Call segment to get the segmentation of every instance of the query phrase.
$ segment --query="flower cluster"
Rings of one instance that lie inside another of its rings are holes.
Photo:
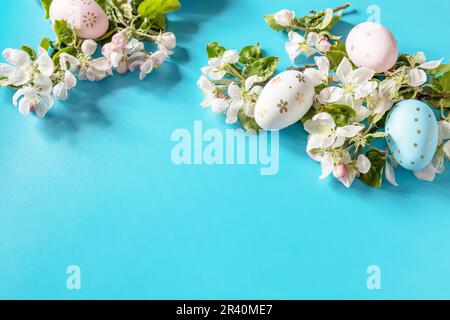
[[[102,3],[113,26],[102,39],[81,39],[76,36],[75,31],[68,21],[63,20],[55,22],[54,27],[58,37],[58,41],[54,41],[44,38],[37,52],[25,45],[19,49],[7,49],[3,50],[3,56],[7,63],[0,63],[0,86],[14,88],[13,104],[18,107],[19,112],[24,115],[34,112],[38,117],[44,117],[49,109],[54,105],[55,100],[67,101],[69,92],[76,86],[78,80],[98,81],[113,75],[114,71],[120,74],[139,70],[141,80],[158,67],[172,54],[176,44],[176,38],[173,33],[164,31],[164,26],[156,23],[151,23],[149,18],[155,14],[148,10],[144,12],[137,6],[137,2],[124,2],[116,6],[113,1],[107,0]],[[145,42],[152,42],[156,44],[156,50],[152,52],[145,49]],[[173,5],[167,12],[176,9]],[[158,11],[159,14],[167,13]],[[145,5],[146,1],[140,4]]]
[[[204,99],[201,105],[205,108],[211,108],[213,112],[226,114],[226,122],[230,124],[237,122],[238,118],[247,130],[254,131],[260,130],[254,119],[254,109],[258,98],[262,90],[264,82],[274,74],[278,64],[278,58],[272,57],[264,57],[259,45],[245,47],[239,52],[235,50],[228,50],[216,43],[210,43],[207,48],[207,52],[209,57],[208,66],[203,67],[201,70],[203,74],[198,81],[198,85],[204,94]]]
[[[286,9],[265,17],[266,22],[276,31],[285,31],[289,34],[285,48],[292,62],[300,55],[314,58],[314,65],[290,68],[303,71],[315,88],[315,98],[310,111],[300,120],[309,135],[306,152],[312,159],[321,163],[322,172],[321,179],[332,175],[349,188],[356,178],[373,187],[381,187],[384,176],[387,181],[396,186],[395,169],[399,164],[385,143],[385,124],[389,111],[397,102],[408,99],[422,100],[439,111],[439,140],[437,150],[431,163],[423,170],[414,172],[416,178],[427,181],[433,181],[436,175],[444,172],[444,164],[450,157],[450,116],[448,110],[450,103],[450,65],[442,64],[442,60],[427,61],[425,54],[421,51],[414,55],[402,54],[393,68],[383,73],[378,73],[366,67],[355,67],[348,57],[345,46],[340,37],[330,33],[331,28],[342,17],[342,10],[347,8],[349,4],[332,9],[327,9],[319,12],[311,11],[308,16],[297,18],[295,12]],[[210,77],[211,81],[202,76],[199,84],[206,96],[202,106],[211,106],[214,112],[230,111],[231,122],[235,121],[233,103],[234,97],[239,97],[239,108],[246,118],[237,117],[247,129],[248,119],[252,117],[252,108],[257,100],[261,89],[271,76],[259,78],[247,78],[249,67],[236,68],[238,59],[242,63],[245,53],[241,52],[240,57],[235,51],[220,55],[220,60],[210,59],[210,66],[202,70],[204,74]],[[235,95],[234,84],[239,86],[239,95]],[[255,124],[249,127],[256,131],[260,129]],[[227,57],[234,57],[230,61]]]
[[[276,31],[284,31],[288,32],[288,41],[285,46],[285,48],[293,64],[299,55],[305,55],[309,57],[318,53],[323,55],[330,51],[333,47],[334,42],[342,38],[332,34],[330,32],[335,23],[339,20],[342,15],[344,9],[348,8],[349,4],[332,9],[328,9],[320,12],[311,11],[310,15],[298,18],[296,18],[296,12],[284,9],[274,14],[265,16],[265,19],[269,26]],[[299,33],[300,31],[303,35]]]

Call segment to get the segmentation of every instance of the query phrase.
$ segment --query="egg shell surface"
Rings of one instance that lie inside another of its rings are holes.
[[[287,127],[297,122],[308,112],[312,105],[315,91],[310,79],[306,75],[301,72],[293,70],[289,70],[281,73],[276,76],[266,85],[262,91],[255,107],[255,120],[260,127],[266,130],[279,130]]]
[[[350,32],[346,41],[346,50],[352,62],[359,67],[366,67],[371,69],[378,73],[385,72],[391,69],[395,64],[398,58],[399,53],[398,44],[391,31],[379,23],[371,22],[364,22],[354,27]]]
[[[396,104],[388,115],[385,128],[388,135],[386,138],[389,148],[394,157],[400,165],[406,169],[415,171],[423,169],[429,165],[436,151],[438,143],[438,126],[436,118],[432,110],[426,103],[416,100],[405,100]]]
[[[50,7],[50,18],[53,24],[58,20],[66,20],[75,30],[77,37],[84,39],[96,39],[101,37],[108,31],[109,25],[109,21],[107,15],[97,2],[93,0],[53,0],[53,1]]]

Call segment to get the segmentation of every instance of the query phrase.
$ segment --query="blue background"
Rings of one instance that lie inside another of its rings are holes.
[[[67,103],[57,105],[44,120],[33,117],[23,118],[11,104],[12,90],[0,89],[0,298],[52,298],[245,299],[354,298],[358,299],[401,298],[450,298],[450,249],[449,174],[441,175],[433,185],[417,181],[410,172],[399,171],[400,188],[386,186],[379,190],[372,190],[358,183],[349,191],[332,179],[319,181],[320,167],[304,153],[306,136],[300,126],[291,127],[280,134],[280,170],[277,176],[259,176],[259,166],[175,166],[171,161],[171,133],[178,128],[192,129],[194,120],[202,120],[204,128],[227,128],[223,118],[199,107],[202,96],[196,86],[200,67],[207,63],[204,48],[208,41],[219,41],[229,48],[237,48],[259,41],[268,54],[280,55],[283,67],[290,65],[283,48],[286,36],[272,32],[261,19],[264,15],[284,8],[295,9],[299,16],[310,10],[343,4],[337,1],[314,1],[315,5],[296,0],[267,1],[253,0],[185,0],[181,11],[171,15],[169,28],[178,35],[179,47],[173,60],[140,83],[137,74],[113,77],[100,83],[81,83]],[[337,32],[347,32],[352,25],[367,20],[366,8],[372,4],[380,5],[383,23],[397,36],[402,52],[425,51],[430,59],[448,57],[450,44],[442,34],[449,26],[450,2],[430,0],[425,3],[380,0],[354,2],[355,13],[345,16]],[[3,0],[1,12],[0,48],[17,47],[23,44],[37,46],[42,36],[54,36],[37,1]],[[82,290],[69,291],[66,287],[66,267],[73,264],[80,265],[82,273]],[[366,286],[366,268],[374,263],[382,269],[382,290],[369,291]]]

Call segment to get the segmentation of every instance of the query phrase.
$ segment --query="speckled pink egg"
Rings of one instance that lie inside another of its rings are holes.
[[[346,41],[346,50],[352,62],[359,67],[366,67],[371,69],[378,73],[385,72],[391,69],[395,64],[398,58],[398,45],[396,40],[392,33],[385,27],[378,23],[372,22],[365,22],[354,27],[349,34]]]
[[[77,37],[84,39],[95,39],[101,37],[108,31],[109,25],[108,17],[105,12],[95,0],[53,0],[50,9],[50,18],[53,23],[58,20],[65,20],[69,22],[75,30]]]

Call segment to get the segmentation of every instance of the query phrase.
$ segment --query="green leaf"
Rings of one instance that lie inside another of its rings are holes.
[[[327,105],[324,109],[324,111],[330,114],[333,118],[337,126],[344,126],[348,124],[349,124],[349,120],[356,115],[355,111],[349,106],[341,104],[330,104],[332,105]]]
[[[77,52],[77,49],[74,47],[67,47],[65,48],[60,50],[53,55],[52,60],[53,60],[55,64],[59,64],[59,60],[60,56],[62,53],[66,53],[71,55],[76,56]]]
[[[262,52],[260,48],[259,44],[257,44],[253,46],[247,46],[243,48],[240,52],[240,62],[243,64],[248,65],[246,64],[251,64],[262,57]]]
[[[337,12],[333,17],[331,21],[325,30],[331,30],[334,26],[341,18],[343,14],[343,11],[341,10]]]
[[[272,76],[278,66],[279,58],[275,57],[265,57],[267,58],[262,58],[257,60],[252,64],[248,67],[247,71],[249,76],[255,76],[253,75],[259,76],[263,78],[263,81],[267,80],[268,78]]]
[[[63,20],[57,20],[54,25],[54,29],[56,33],[60,44],[64,44],[68,46],[72,46],[75,44],[76,40],[76,36],[75,32],[69,25],[67,21]]]
[[[266,22],[269,26],[270,27],[274,30],[278,32],[281,31],[283,31],[285,28],[277,24],[277,22],[275,20],[274,15],[268,15],[264,17],[264,18]]]
[[[326,54],[326,56],[330,62],[330,66],[332,70],[335,70],[339,65],[344,57],[348,57],[347,56],[345,45],[341,40],[337,40],[332,46],[330,50]]]
[[[324,9],[324,15],[321,22],[318,27],[319,30],[323,30],[327,29],[327,28],[332,21],[333,19],[333,13],[334,13],[333,9],[329,8],[328,7],[325,11]]]
[[[46,19],[49,19],[50,18],[50,14],[49,13],[51,4],[53,0],[41,0],[41,3],[46,12]]]
[[[450,71],[450,64],[441,64],[440,66],[434,69],[430,70],[427,71],[428,74],[433,75],[438,75],[442,73],[446,73],[446,72]]]
[[[181,7],[179,0],[146,0],[139,4],[138,11],[139,15],[143,17],[151,19],[161,15],[164,15],[170,12],[177,10]]]
[[[383,172],[385,168],[386,164],[386,156],[377,150],[371,149],[365,154],[371,162],[371,167],[368,173],[360,175],[359,179],[366,184],[372,187],[376,188],[380,188],[382,184],[382,180]]]
[[[48,50],[50,46],[51,42],[52,41],[48,38],[46,37],[42,39],[40,45],[43,49]]]
[[[220,46],[218,42],[212,42],[207,45],[207,49],[208,58],[216,58],[222,56],[223,54],[226,50],[226,48],[222,46]]]
[[[34,49],[29,46],[25,45],[22,45],[20,49],[28,54],[32,60],[36,60],[37,56],[37,55]]]
[[[430,84],[431,87],[433,92],[438,93],[445,93],[443,92],[449,93],[450,91],[450,71],[448,71],[438,77],[434,78],[433,78]]]

